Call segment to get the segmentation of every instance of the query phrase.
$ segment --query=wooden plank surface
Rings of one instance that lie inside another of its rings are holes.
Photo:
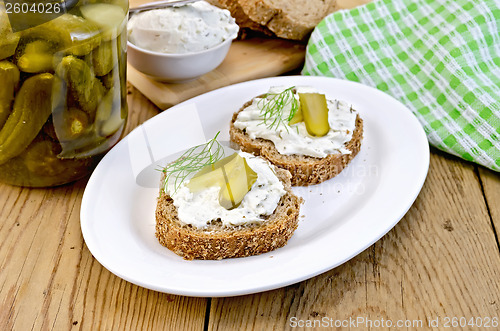
[[[497,237],[498,242],[498,233],[500,230],[500,178],[498,174],[484,168],[480,168],[478,175],[480,179],[482,185],[483,191],[488,208],[489,213],[492,220],[492,225]]]
[[[376,323],[401,320],[416,321],[413,327],[393,327],[392,330],[429,330],[429,323],[440,323],[433,330],[453,330],[458,328],[445,327],[446,318],[461,317],[481,319],[500,317],[500,259],[497,230],[500,226],[500,174],[485,169],[433,150],[428,177],[420,195],[405,217],[383,238],[353,259],[332,270],[306,281],[276,290],[241,297],[207,299],[176,296],[148,290],[129,283],[111,274],[94,259],[83,241],[79,220],[81,198],[87,179],[58,188],[44,189],[21,188],[0,184],[0,330],[291,330],[294,322],[332,321],[331,323],[362,319]],[[127,132],[158,113],[159,109],[135,88],[129,86],[129,116]],[[369,330],[362,322],[355,327],[350,324],[340,329]],[[390,329],[372,325],[371,330]],[[465,331],[481,329],[476,327],[464,327]],[[491,327],[483,330],[494,330],[499,328]],[[355,3],[344,0],[347,5]]]

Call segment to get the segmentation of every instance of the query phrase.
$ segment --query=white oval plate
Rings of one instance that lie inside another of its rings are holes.
[[[83,197],[81,209],[81,228],[86,243],[93,256],[106,268],[117,276],[137,285],[157,291],[181,295],[209,297],[241,295],[279,288],[313,277],[337,266],[357,255],[387,233],[403,217],[415,200],[426,178],[429,162],[429,148],[424,131],[414,115],[400,102],[378,90],[357,83],[324,77],[289,76],[257,80],[229,86],[196,97],[163,112],[138,127],[121,141],[104,157],[91,176]],[[159,244],[155,236],[155,211],[160,172],[154,169],[166,163],[169,155],[212,137],[219,130],[221,140],[229,140],[228,128],[232,114],[253,97],[266,92],[270,86],[288,86],[299,85],[313,86],[327,94],[328,98],[344,100],[352,104],[364,120],[364,139],[360,153],[340,175],[322,184],[303,188],[294,188],[294,192],[305,199],[298,228],[285,247],[257,256],[216,261],[186,261]]]

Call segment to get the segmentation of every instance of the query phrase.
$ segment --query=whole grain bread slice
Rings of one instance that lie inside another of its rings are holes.
[[[317,184],[334,177],[339,174],[358,153],[360,149],[363,136],[363,121],[359,115],[356,116],[355,128],[351,140],[344,146],[352,153],[348,154],[331,154],[324,158],[320,158],[302,155],[288,155],[280,154],[272,141],[259,138],[255,139],[250,138],[246,132],[235,127],[234,123],[242,110],[251,105],[252,100],[243,105],[238,112],[234,113],[230,125],[229,133],[231,142],[243,151],[264,157],[276,166],[289,171],[292,175],[291,182],[292,186],[307,186]]]
[[[302,199],[294,195],[291,190],[290,173],[285,170],[276,168],[276,173],[284,185],[286,192],[281,198],[276,209],[272,215],[268,216],[266,222],[244,226],[224,227],[220,220],[215,220],[205,229],[199,229],[181,222],[178,218],[177,208],[173,205],[173,199],[161,189],[156,210],[156,236],[160,243],[178,255],[188,260],[196,259],[211,260],[217,260],[226,258],[243,257],[265,253],[284,246],[293,234],[298,224],[298,218]]]
[[[242,27],[249,27],[261,31],[263,27],[271,31],[277,36],[281,38],[295,40],[305,40],[313,29],[322,19],[335,10],[336,0],[310,0],[306,1],[300,0],[211,0],[211,2],[216,4],[221,7],[230,10],[237,23]]]
[[[301,40],[305,39],[318,23],[326,16],[335,10],[336,0],[310,0],[306,1],[300,0],[239,0],[245,14],[253,21],[265,26],[279,37],[287,39],[297,40]]]
[[[250,19],[245,13],[239,2],[234,0],[208,0],[206,1],[218,7],[229,10],[231,13],[231,17],[235,18],[236,22],[240,28],[239,35],[239,39],[245,39],[248,32],[248,30],[255,31],[262,33],[268,36],[274,36],[274,33],[264,26]]]

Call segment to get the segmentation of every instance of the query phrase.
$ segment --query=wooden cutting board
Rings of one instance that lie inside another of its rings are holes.
[[[189,82],[176,84],[159,82],[147,77],[128,64],[128,81],[162,110],[198,95],[218,88],[237,83],[250,80],[280,75],[301,67],[305,56],[305,45],[290,41],[273,38],[252,38],[241,41],[234,41],[227,56],[221,65],[211,72],[195,80]]]
[[[179,84],[172,84],[157,82],[145,76],[136,70],[128,64],[128,81],[162,110],[198,95],[225,86],[249,80],[280,75],[302,67],[305,56],[305,45],[290,41],[274,38],[254,38],[246,40],[233,42],[228,55],[223,63],[213,71],[191,82]],[[369,2],[372,0],[337,0],[337,9],[349,9]],[[153,0],[129,0],[130,6],[133,7],[150,2]]]

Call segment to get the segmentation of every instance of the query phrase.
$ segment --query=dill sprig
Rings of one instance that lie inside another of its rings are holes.
[[[260,110],[260,115],[263,119],[263,123],[266,124],[269,129],[276,129],[281,124],[286,124],[285,127],[288,132],[288,124],[299,108],[299,104],[294,95],[294,91],[295,86],[291,87],[286,89],[279,93],[267,93],[265,98],[261,99],[257,105]],[[285,118],[283,118],[285,107],[290,104],[291,108],[289,115]]]
[[[214,137],[206,143],[195,146],[189,149],[173,162],[167,165],[162,171],[165,175],[165,179],[163,185],[164,192],[167,192],[170,181],[174,181],[174,194],[180,186],[191,173],[197,172],[206,166],[214,163],[221,159],[224,155],[224,150],[222,145],[217,141],[217,137],[220,133],[220,130]]]

